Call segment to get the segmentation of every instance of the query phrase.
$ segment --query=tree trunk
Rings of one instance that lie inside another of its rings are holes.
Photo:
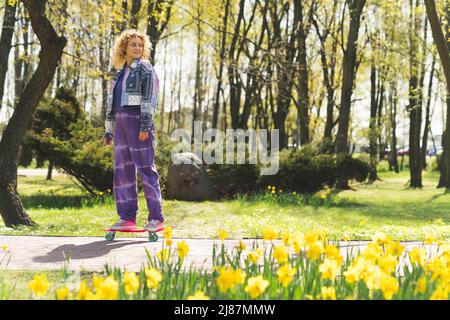
[[[422,111],[421,98],[420,100],[421,90],[419,83],[419,65],[417,59],[417,41],[414,40],[415,34],[420,28],[420,20],[417,13],[414,9],[418,6],[418,0],[416,0],[415,8],[411,4],[411,18],[412,28],[410,38],[410,69],[409,92],[409,104],[407,108],[410,115],[409,140],[409,158],[410,180],[410,188],[422,188],[422,171],[421,154],[420,141],[421,133]]]
[[[24,90],[3,134],[0,144],[0,166],[2,170],[0,173],[0,213],[7,227],[11,227],[19,225],[30,225],[34,224],[30,217],[26,214],[17,191],[17,155],[24,136],[32,120],[32,116],[48,85],[54,76],[56,68],[61,58],[63,50],[67,42],[66,38],[58,36],[50,22],[45,15],[45,10],[46,0],[22,0],[30,16],[33,29],[40,41],[41,45],[41,49],[39,53],[39,63],[37,68]]]
[[[370,78],[371,82],[371,100],[370,109],[369,132],[369,140],[370,158],[370,162],[369,177],[368,179],[369,183],[372,183],[378,179],[376,167],[377,163],[377,132],[376,119],[378,104],[376,97],[377,93],[376,86],[376,69],[374,64],[372,64],[371,69],[371,74]]]
[[[231,0],[227,0],[225,6],[225,13],[223,21],[223,31],[221,35],[220,59],[219,66],[218,82],[217,87],[213,110],[213,115],[212,128],[217,128],[218,124],[218,118],[220,102],[220,94],[222,90],[222,81],[224,62],[225,57],[226,35],[228,20],[230,1]]]
[[[446,39],[441,28],[434,1],[430,0],[425,0],[426,11],[432,31],[434,42],[437,47],[439,55],[446,79],[447,89],[446,91],[447,95],[446,99],[447,103],[447,112],[444,134],[443,133],[444,150],[441,163],[441,175],[438,187],[444,187],[450,190],[450,141],[449,137],[450,133],[450,57]],[[447,17],[449,17],[449,8],[447,5]],[[450,32],[447,29],[447,40]]]
[[[138,18],[137,14],[139,13],[141,6],[141,0],[132,0],[132,4],[130,20],[130,28],[133,29],[137,29],[138,23]]]
[[[426,163],[426,158],[428,142],[428,137],[431,121],[430,116],[431,112],[430,107],[431,109],[431,103],[432,89],[435,67],[436,58],[434,55],[433,57],[430,74],[428,90],[426,107],[426,111],[424,129],[423,133],[422,144],[421,155],[423,168],[425,169],[427,164]]]
[[[2,101],[4,93],[5,79],[8,68],[8,58],[10,53],[11,47],[12,37],[14,32],[15,18],[17,3],[12,6],[8,4],[9,0],[5,0],[5,14],[4,14],[2,30],[0,41],[0,111],[3,105]]]
[[[348,36],[347,47],[344,52],[343,65],[343,76],[341,94],[341,104],[340,108],[338,130],[336,138],[336,148],[337,154],[349,154],[349,145],[348,136],[350,116],[351,100],[355,75],[355,68],[357,48],[357,43],[360,26],[360,20],[363,8],[365,4],[365,0],[357,0],[349,1],[350,5],[350,26]],[[338,180],[337,187],[343,189],[348,188],[348,180],[344,178],[339,178]]]
[[[148,0],[147,23],[147,27],[146,34],[149,36],[152,47],[150,54],[150,59],[153,64],[156,64],[155,57],[156,47],[159,40],[162,34],[166,28],[171,16],[171,12],[173,5],[173,0]],[[164,16],[162,13],[163,10],[166,10]]]
[[[52,180],[53,163],[53,162],[50,158],[49,163],[49,164],[46,180]]]
[[[397,93],[397,86],[395,82],[391,82],[390,91],[391,96],[390,103],[390,113],[391,135],[392,133],[391,140],[391,149],[390,164],[394,167],[394,171],[399,174],[399,167],[397,153],[397,147],[396,124],[396,117],[398,100]]]

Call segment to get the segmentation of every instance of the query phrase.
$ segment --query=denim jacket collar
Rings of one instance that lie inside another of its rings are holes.
[[[130,68],[136,68],[139,62],[140,62],[140,58],[134,58],[132,61],[131,65],[130,63]],[[123,65],[123,68],[121,69],[125,69],[126,67],[126,60]]]

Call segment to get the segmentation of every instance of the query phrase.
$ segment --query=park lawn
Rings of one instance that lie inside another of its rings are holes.
[[[399,174],[384,172],[380,173],[381,180],[372,185],[362,184],[353,184],[354,191],[350,190],[334,194],[332,204],[324,206],[282,204],[275,201],[262,201],[237,199],[233,200],[194,202],[163,200],[163,210],[167,225],[174,226],[173,238],[211,238],[216,237],[217,228],[227,229],[229,238],[250,238],[261,237],[262,229],[271,225],[276,231],[307,232],[323,228],[331,239],[342,239],[345,233],[352,239],[370,239],[376,232],[383,232],[398,240],[423,240],[429,237],[450,239],[450,194],[435,188],[438,178],[437,173],[424,172],[424,188],[420,190],[407,189],[408,171]],[[55,177],[53,181],[46,181],[44,177],[19,177],[19,192],[29,215],[38,223],[38,227],[20,227],[16,229],[6,228],[0,220],[0,235],[81,236],[104,236],[103,229],[116,221],[114,198],[107,196],[103,203],[98,200],[89,200],[82,192],[68,177],[62,176]],[[145,198],[140,193],[139,204],[142,211],[138,216],[138,224],[142,226],[146,221]],[[145,236],[137,233],[136,237]]]

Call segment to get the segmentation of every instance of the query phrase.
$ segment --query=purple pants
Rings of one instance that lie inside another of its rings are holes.
[[[143,187],[149,213],[148,220],[155,219],[163,222],[164,220],[161,210],[162,199],[158,177],[158,173],[154,165],[154,125],[152,124],[149,134],[149,138],[144,141],[139,141],[140,115],[140,109],[125,110],[115,113],[115,117],[114,166],[114,177],[113,186],[116,203],[117,211],[121,219],[135,221],[138,212],[137,171],[138,170],[142,179]]]

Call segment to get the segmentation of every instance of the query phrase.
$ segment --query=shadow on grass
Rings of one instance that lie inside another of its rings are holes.
[[[35,257],[32,260],[39,263],[51,263],[65,261],[69,258],[72,260],[86,259],[100,257],[108,254],[112,250],[120,248],[129,245],[133,244],[133,245],[137,244],[148,243],[148,241],[122,240],[116,240],[112,242],[104,240],[102,241],[97,241],[90,243],[79,245],[72,244],[68,244],[62,245],[56,248],[44,255]]]
[[[96,205],[108,204],[113,202],[114,200],[110,198],[103,198],[105,199],[86,197],[87,196],[64,195],[32,195],[30,196],[21,196],[22,203],[26,209],[35,208],[57,209],[66,208],[75,208],[92,207]]]

